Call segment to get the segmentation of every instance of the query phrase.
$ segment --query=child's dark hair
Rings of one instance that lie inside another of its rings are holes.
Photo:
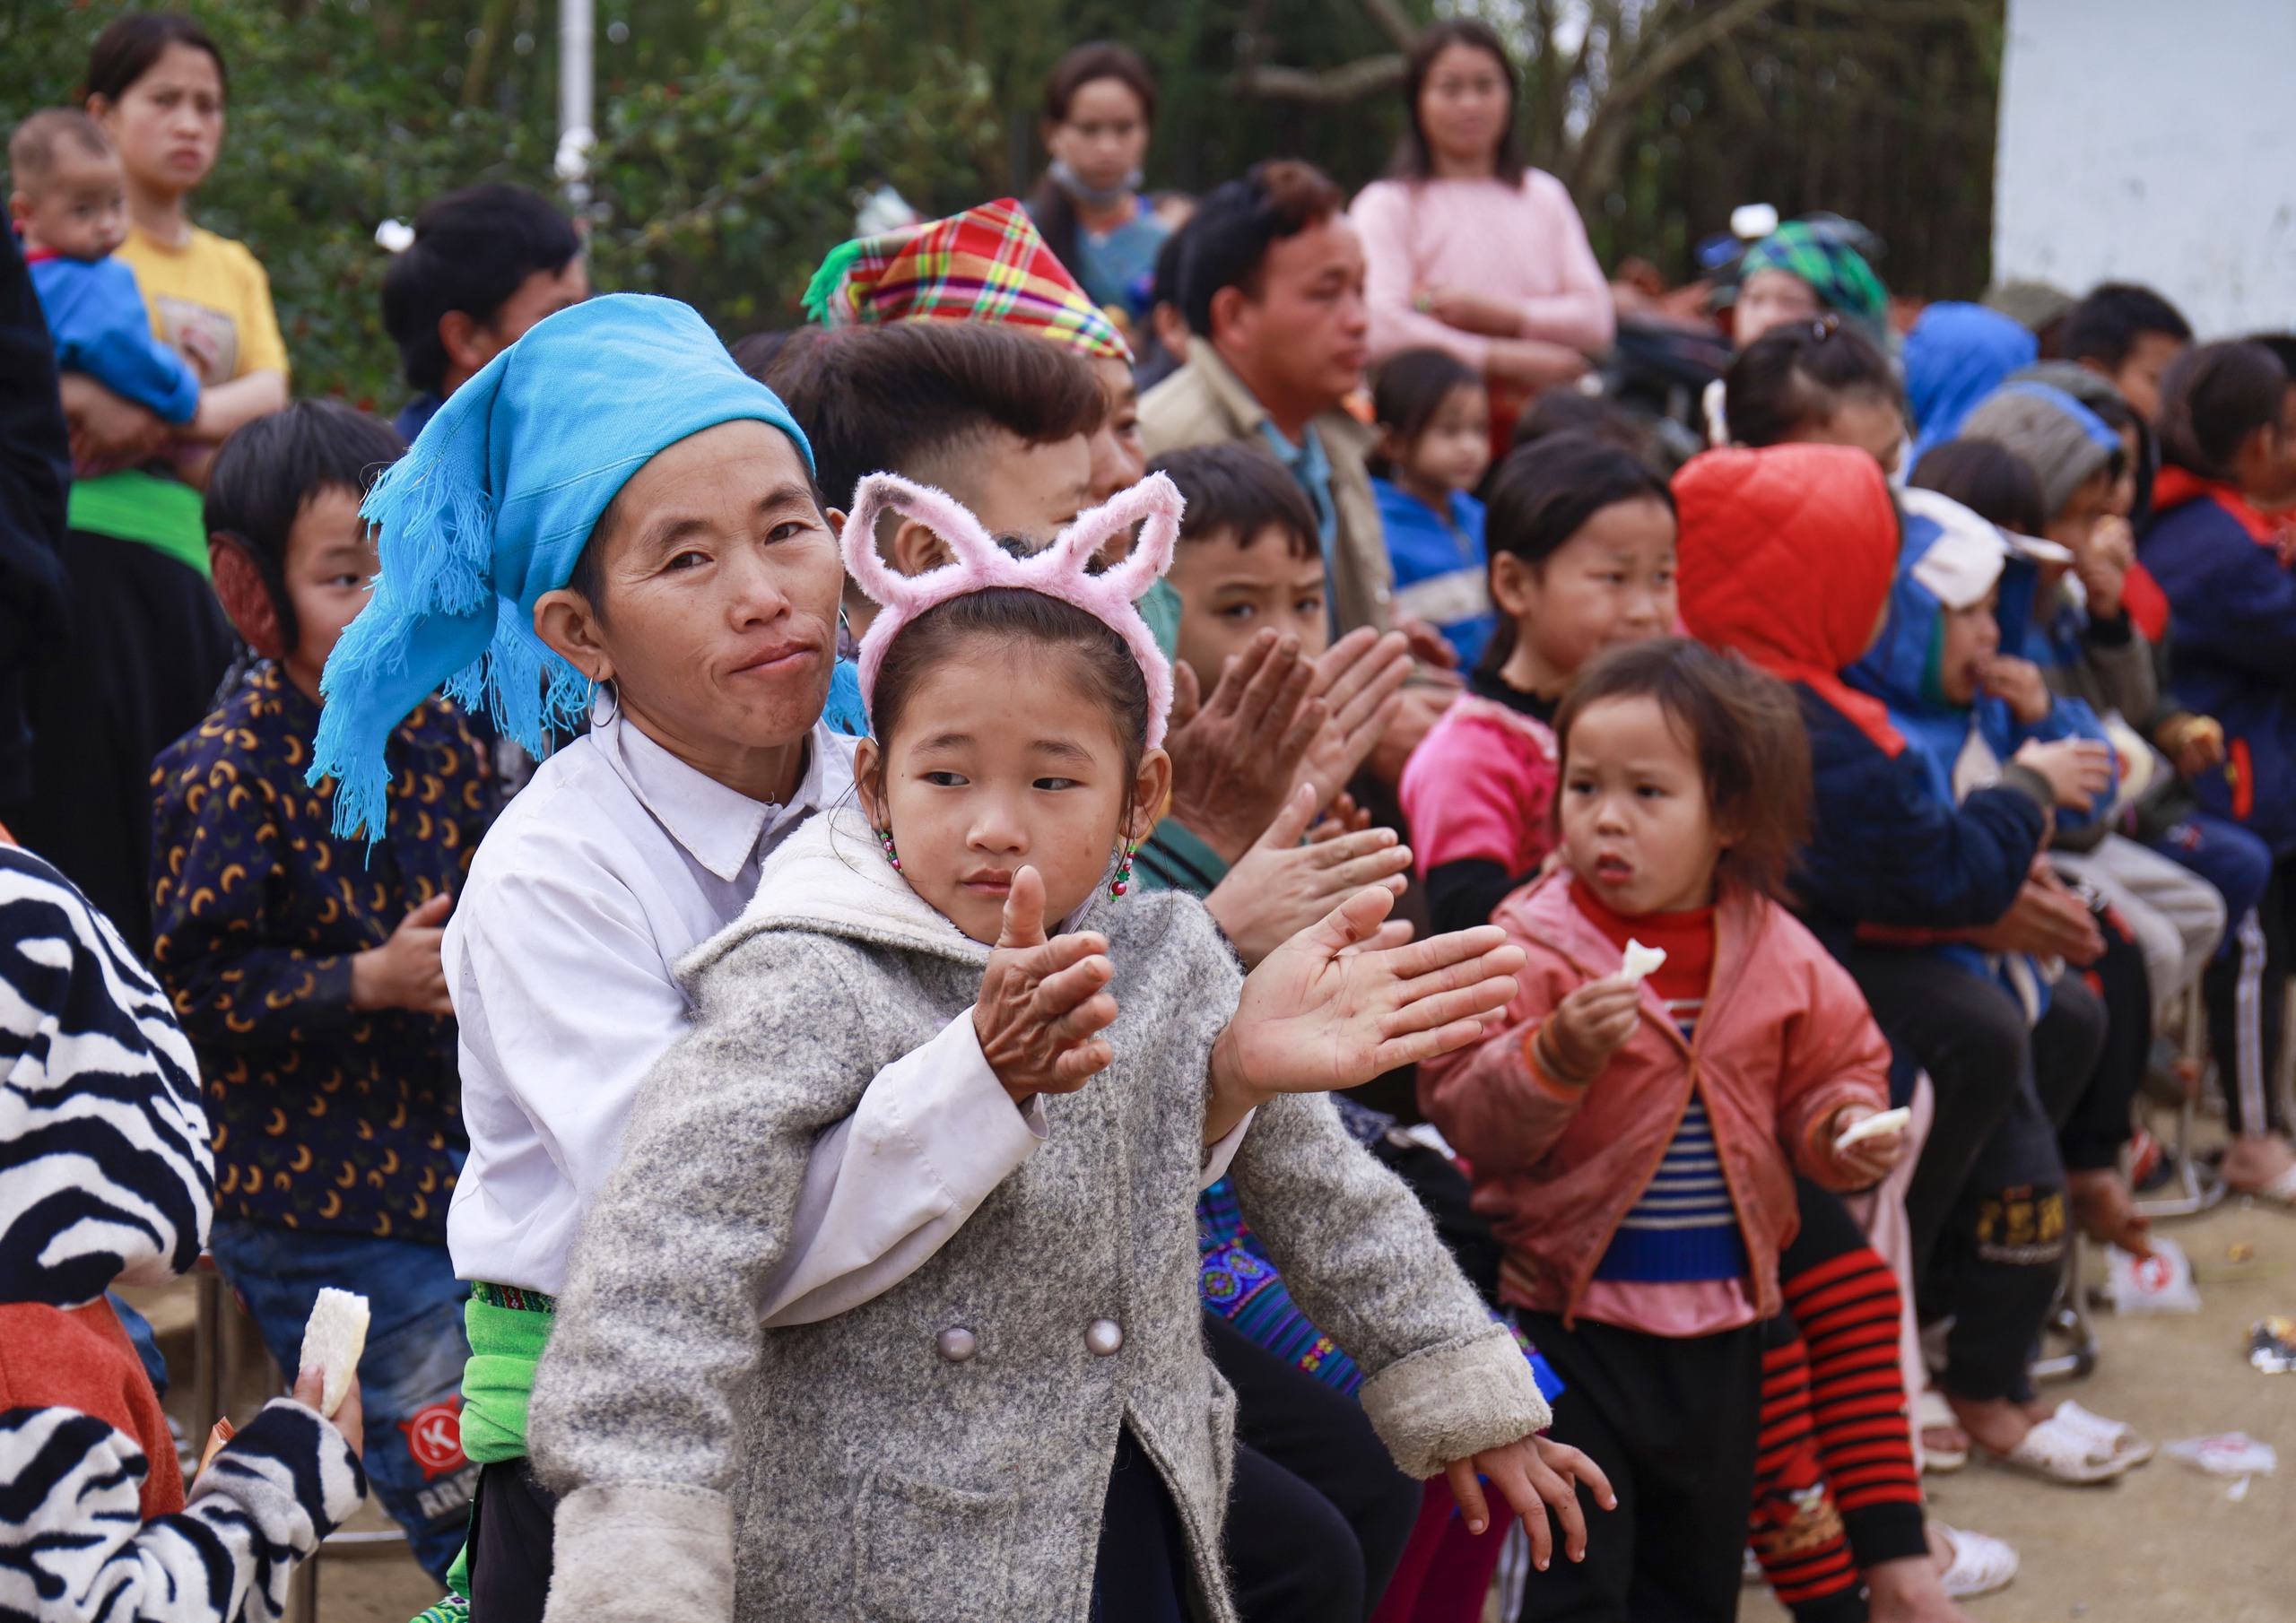
[[[2251,341],[2213,343],[2189,350],[2172,362],[2161,378],[2160,434],[2163,460],[2207,479],[2229,482],[2234,478],[2232,464],[2242,443],[2259,429],[2277,427],[2285,421],[2290,375],[2272,349]]]
[[[202,506],[206,532],[244,552],[255,565],[274,603],[285,651],[293,652],[300,634],[283,575],[291,530],[309,501],[326,490],[340,490],[361,499],[383,471],[404,454],[405,443],[389,425],[335,399],[306,399],[242,426],[225,441],[213,460]]]
[[[984,322],[914,321],[830,331],[805,329],[780,346],[764,378],[804,430],[815,455],[818,483],[831,506],[850,508],[858,482],[871,472],[889,470],[933,484],[953,476],[939,464],[986,430],[1003,429],[1033,447],[1096,432],[1105,418],[1106,400],[1089,364],[1079,355],[1031,334]]]
[[[1403,351],[1390,358],[1377,371],[1373,390],[1374,417],[1397,447],[1409,447],[1425,433],[1451,395],[1461,388],[1483,389],[1482,377],[1448,352],[1431,346]]]
[[[1784,442],[1807,423],[1830,420],[1848,399],[1865,397],[1902,408],[1902,390],[1886,359],[1874,343],[1837,316],[1826,315],[1812,320],[1789,323],[1766,332],[1735,360],[1726,378],[1725,415],[1733,442],[1757,448]]]
[[[1172,452],[1152,460],[1148,471],[1167,473],[1187,502],[1178,534],[1182,543],[1209,539],[1225,532],[1237,547],[1249,546],[1263,531],[1274,525],[1283,531],[1288,552],[1303,560],[1320,555],[1320,534],[1314,512],[1303,490],[1265,448],[1252,441],[1230,440]]]
[[[1571,387],[1543,391],[1517,421],[1509,446],[1514,451],[1559,434],[1579,433],[1609,443],[1640,460],[1650,461],[1653,438],[1648,426],[1631,412],[1606,396],[1588,395]]]
[[[385,273],[382,291],[383,325],[399,348],[404,375],[411,386],[429,392],[441,389],[449,360],[439,332],[441,318],[457,311],[482,325],[489,325],[529,277],[540,272],[558,275],[583,249],[570,219],[549,199],[526,188],[507,184],[485,184],[449,194],[431,201],[416,215],[413,244],[394,257]]]
[[[2094,288],[2066,314],[2058,340],[2059,352],[2066,360],[2094,360],[2111,371],[2119,369],[2143,334],[2158,334],[2180,343],[2191,343],[2194,334],[2187,321],[2170,302],[2151,289],[2136,284],[2107,282]]]
[[[1509,554],[1537,568],[1601,510],[1622,502],[1652,499],[1674,512],[1674,496],[1666,481],[1640,459],[1607,440],[1587,433],[1567,432],[1550,436],[1510,452],[1495,471],[1486,496],[1485,540],[1491,560]],[[1510,618],[1501,614],[1483,655],[1481,669],[1496,673],[1512,654],[1518,634]]]
[[[1789,900],[1787,880],[1796,854],[1809,838],[1813,794],[1810,751],[1803,717],[1791,689],[1735,655],[1720,654],[1688,638],[1665,638],[1623,646],[1600,655],[1581,671],[1556,715],[1554,729],[1566,784],[1573,725],[1591,706],[1607,700],[1645,697],[1655,699],[1671,725],[1686,733],[1699,760],[1712,825],[1727,841],[1718,872],[1722,878],[1779,901]]]
[[[1129,789],[1145,750],[1150,707],[1146,680],[1136,659],[1116,632],[1095,616],[1066,603],[1024,588],[992,587],[958,596],[929,609],[901,628],[882,659],[870,702],[872,729],[881,746],[889,749],[918,684],[926,675],[952,663],[966,641],[976,637],[992,638],[1007,648],[1018,642],[1068,655],[1074,672],[1094,700],[1103,706],[1125,756],[1126,785],[1126,813],[1131,812]]]
[[[1910,486],[1944,494],[1999,527],[2028,536],[2043,535],[2046,525],[2043,493],[2038,476],[2025,459],[1993,440],[1962,438],[1936,445],[1922,457],[1907,482]]]

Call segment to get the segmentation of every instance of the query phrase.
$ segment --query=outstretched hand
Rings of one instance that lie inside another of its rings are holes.
[[[1479,1478],[1486,1476],[1523,1524],[1531,1542],[1535,1565],[1541,1572],[1548,1569],[1553,1548],[1547,1509],[1563,1524],[1566,1557],[1574,1563],[1583,1559],[1587,1536],[1576,1487],[1583,1483],[1605,1510],[1616,1509],[1617,1497],[1602,1469],[1580,1451],[1535,1436],[1446,1464],[1446,1475],[1470,1534],[1480,1535],[1489,1524],[1489,1506]]]
[[[987,1062],[1016,1105],[1035,1094],[1074,1092],[1113,1061],[1113,1047],[1098,1035],[1118,1018],[1117,1002],[1105,990],[1114,976],[1105,938],[1089,931],[1048,940],[1044,931],[1044,891],[1041,877],[1031,865],[1017,871],[1005,900],[999,939],[991,954],[973,1013],[975,1030]]]
[[[1248,969],[1259,964],[1277,947],[1363,887],[1378,883],[1399,894],[1413,855],[1388,829],[1337,829],[1331,837],[1301,842],[1317,813],[1314,787],[1302,784],[1270,827],[1205,899],[1205,905]]]
[[[1357,892],[1317,924],[1278,946],[1246,979],[1237,1011],[1211,1055],[1213,1124],[1231,1126],[1250,1108],[1278,1093],[1334,1090],[1358,1086],[1384,1072],[1462,1047],[1483,1034],[1482,1019],[1503,1010],[1518,989],[1512,976],[1527,959],[1499,927],[1489,925],[1391,947],[1382,928],[1396,898],[1377,885]]]

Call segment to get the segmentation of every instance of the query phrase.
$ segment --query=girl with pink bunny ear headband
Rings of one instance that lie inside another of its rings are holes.
[[[883,609],[863,638],[859,655],[859,681],[865,703],[871,706],[886,653],[902,629],[935,606],[996,586],[1030,591],[1065,603],[1101,621],[1118,636],[1139,664],[1148,693],[1147,749],[1161,747],[1172,698],[1171,668],[1135,603],[1170,565],[1185,500],[1168,476],[1157,473],[1077,518],[1044,551],[1018,559],[1001,547],[970,511],[944,492],[883,472],[863,479],[840,538],[844,563],[857,585]],[[952,548],[956,561],[914,577],[888,568],[876,547],[877,520],[889,510],[926,525]],[[1100,574],[1088,573],[1089,563],[1109,542],[1139,525],[1139,538],[1125,560]]]

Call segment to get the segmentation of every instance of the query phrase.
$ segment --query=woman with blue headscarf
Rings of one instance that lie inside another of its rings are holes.
[[[689,1018],[675,965],[748,904],[764,856],[804,819],[851,792],[851,742],[821,724],[834,662],[842,568],[803,433],[771,391],[744,376],[695,312],[668,299],[614,295],[550,317],[457,391],[369,499],[383,563],[372,598],[328,663],[312,778],[334,777],[337,829],[377,832],[390,800],[383,742],[402,716],[439,686],[546,759],[482,846],[444,942],[472,1149],[448,1218],[457,1275],[474,1281],[461,1439],[483,1474],[457,1587],[489,1619],[539,1618],[550,1568],[550,1497],[524,1466],[526,1403],[580,1219],[615,1163],[622,1125],[641,1081]],[[1047,983],[1093,950],[1078,937],[1045,945],[1040,933],[989,970],[980,1010],[880,1075],[860,1111],[826,1136],[803,1223],[825,1240],[793,1269],[778,1298],[795,1314],[829,1313],[884,1288],[867,1271],[904,1242],[927,1254],[1042,1139],[1040,1114],[1016,1108],[1012,1086],[1107,1023],[1081,1007],[1107,978],[1089,969]],[[552,755],[550,737],[579,734]]]
[[[677,965],[750,904],[763,859],[806,819],[851,794],[853,742],[822,722],[832,678],[843,569],[804,435],[773,392],[743,374],[698,314],[672,299],[614,294],[550,316],[456,392],[367,499],[382,562],[372,597],[327,663],[311,781],[333,780],[336,829],[377,831],[395,799],[383,747],[400,718],[439,687],[545,760],[483,841],[444,940],[471,1152],[448,1211],[448,1242],[458,1276],[473,1281],[460,1440],[483,1473],[457,1593],[488,1623],[539,1619],[549,1584],[553,1499],[526,1465],[526,1406],[581,1219],[611,1173],[639,1087],[691,1018]],[[790,1261],[761,1308],[767,1324],[814,1323],[881,1293],[929,1257],[1046,1136],[1040,1094],[1081,1089],[1109,1057],[1096,1035],[1116,1017],[1100,937],[1057,936],[1015,906],[973,1009],[874,1077],[854,1115],[822,1133],[797,1203]],[[1311,1053],[1340,1053],[1361,1026],[1294,968],[1271,1002]],[[1221,1176],[1242,1128],[1211,1151],[1205,1181]],[[552,732],[579,734],[551,755]]]

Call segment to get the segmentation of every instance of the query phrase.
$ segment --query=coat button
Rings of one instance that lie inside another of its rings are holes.
[[[1100,1318],[1093,1321],[1087,1328],[1085,1341],[1089,1351],[1099,1357],[1112,1356],[1122,1347],[1124,1336],[1121,1326],[1113,1319]]]
[[[952,1327],[944,1330],[937,1338],[936,1348],[942,1358],[953,1363],[961,1363],[973,1358],[977,1350],[977,1336],[970,1328]]]

